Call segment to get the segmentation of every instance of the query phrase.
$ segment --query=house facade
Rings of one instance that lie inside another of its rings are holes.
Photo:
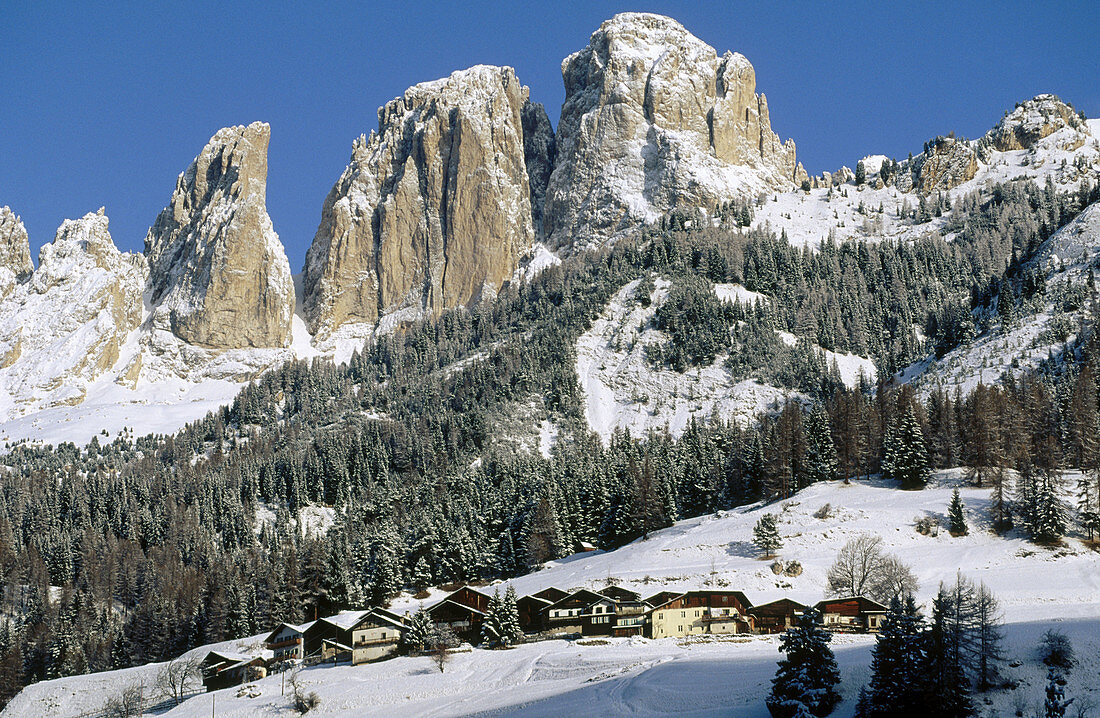
[[[878,632],[887,611],[887,607],[871,599],[861,596],[856,596],[822,600],[814,606],[821,613],[823,625],[826,629],[837,631],[861,631]]]
[[[272,651],[274,661],[301,659],[304,657],[303,642],[303,627],[298,625],[282,623],[264,639],[265,648]]]
[[[402,617],[380,608],[371,610],[350,628],[350,646],[352,650],[351,661],[353,665],[381,659],[395,652],[406,629],[405,621]]]
[[[748,613],[753,619],[755,633],[768,634],[781,633],[798,625],[799,620],[808,607],[787,598],[781,599],[749,608]]]
[[[687,592],[654,607],[650,613],[649,632],[651,638],[678,637],[694,635],[747,633],[752,631],[752,619],[747,613],[752,604],[741,591],[700,590]]]

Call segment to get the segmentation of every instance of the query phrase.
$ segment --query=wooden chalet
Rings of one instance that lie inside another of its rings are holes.
[[[731,634],[752,632],[753,626],[748,610],[752,605],[743,592],[720,590],[697,590],[687,592],[654,607],[650,613],[650,637],[656,638],[710,634]]]
[[[265,647],[273,652],[273,660],[277,662],[287,660],[300,659],[304,658],[303,643],[303,626],[292,624],[282,623],[264,639]]]
[[[815,605],[816,609],[821,612],[823,624],[826,629],[837,631],[861,631],[878,632],[887,611],[887,607],[871,599],[861,596],[825,599]]]
[[[200,663],[203,685],[208,692],[242,684],[252,680],[257,680],[266,676],[266,667],[267,663],[264,657],[247,655],[216,651],[210,651]]]
[[[350,637],[348,644],[351,649],[351,661],[353,665],[380,659],[395,652],[407,627],[403,617],[381,608],[373,608],[358,619],[349,627]]]
[[[551,603],[559,601],[569,595],[569,592],[552,586],[531,594],[531,596],[549,600]]]
[[[619,637],[626,637],[636,635],[645,635],[649,619],[649,613],[653,607],[648,603],[638,599],[634,600],[621,600],[616,603],[616,611],[612,628],[611,635]]]
[[[450,628],[458,637],[476,644],[480,637],[481,628],[488,606],[490,596],[467,586],[452,593],[431,607],[427,611],[436,625]]]
[[[516,600],[520,624],[524,633],[538,633],[545,630],[546,622],[545,610],[553,604],[552,599],[531,595],[526,595]]]
[[[792,627],[797,626],[800,618],[809,607],[786,598],[782,598],[772,602],[750,607],[747,612],[753,619],[754,632],[762,634],[768,634],[781,633]]]
[[[602,594],[586,589],[580,589],[561,599],[545,609],[546,621],[546,630],[556,633],[569,633],[587,635],[611,635],[616,611],[616,601]]]

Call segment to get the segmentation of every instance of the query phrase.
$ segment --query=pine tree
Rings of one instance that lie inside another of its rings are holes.
[[[828,715],[841,699],[836,687],[840,680],[840,675],[834,655],[829,646],[832,635],[821,627],[821,613],[810,607],[802,616],[798,626],[790,629],[782,636],[779,650],[787,655],[780,661],[770,694],[766,699],[766,705],[773,718],[805,718]]]
[[[929,715],[943,716],[947,718],[967,718],[975,713],[970,693],[970,685],[964,670],[963,641],[959,611],[960,602],[941,585],[938,597],[933,601],[932,624],[926,635],[926,649],[925,674],[923,682],[924,700]]]
[[[503,596],[497,588],[490,599],[482,627],[482,642],[491,647],[496,646],[505,647],[512,645],[522,638],[522,631],[520,627],[515,591],[510,585]]]
[[[954,536],[965,536],[968,532],[964,512],[964,506],[957,488],[955,488],[953,492],[948,511],[949,525],[949,532]]]
[[[975,599],[974,616],[974,628],[976,635],[977,664],[975,670],[979,690],[984,691],[992,688],[1004,658],[1003,647],[1003,632],[1001,626],[1002,618],[999,611],[999,603],[983,582],[978,588]]]
[[[861,186],[866,183],[866,170],[864,160],[859,160],[857,163],[855,173],[855,182],[857,186]]]
[[[435,632],[435,627],[430,615],[422,606],[409,619],[408,626],[401,639],[403,647],[409,652],[421,652],[427,650],[432,644]]]
[[[927,479],[929,470],[923,432],[911,404],[894,423],[884,439],[883,456],[881,471],[884,479],[899,481],[903,487],[912,488],[923,487]]]
[[[926,715],[924,711],[920,669],[925,663],[924,624],[912,597],[908,595],[904,600],[897,596],[892,600],[872,652],[872,675],[869,694],[870,716],[891,716],[919,718]]]
[[[832,437],[828,416],[821,407],[817,407],[808,415],[805,423],[807,448],[805,461],[806,465],[805,472],[809,482],[829,481],[836,478],[837,470],[837,453]]]
[[[756,545],[764,554],[765,558],[773,556],[776,552],[782,548],[782,540],[778,530],[777,515],[768,513],[763,515],[754,526],[753,535],[753,540]]]

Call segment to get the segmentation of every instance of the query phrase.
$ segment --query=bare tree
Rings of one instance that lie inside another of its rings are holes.
[[[320,698],[314,690],[307,693],[299,679],[300,668],[291,672],[290,677],[288,681],[292,690],[292,707],[301,714],[307,713],[320,705]]]
[[[144,686],[140,683],[131,683],[122,689],[119,694],[108,699],[105,704],[103,712],[104,718],[135,718],[141,715],[144,702]]]
[[[446,664],[450,660],[451,650],[458,645],[458,641],[453,632],[449,628],[445,627],[438,627],[434,633],[432,639],[428,652],[432,659],[436,664],[441,672],[444,672]]]
[[[1000,663],[1004,660],[1003,641],[1003,633],[1001,629],[1001,617],[999,603],[985,584],[980,583],[975,598],[975,622],[978,660],[977,671],[979,690],[986,690],[992,687],[997,677]]]
[[[881,537],[870,534],[864,534],[849,541],[839,552],[836,560],[827,573],[828,589],[830,596],[865,596],[886,604],[895,596],[900,596],[915,592],[919,586],[910,569],[896,557],[883,552]]]
[[[174,701],[177,706],[190,693],[195,691],[201,683],[200,660],[195,657],[181,656],[166,663],[157,674],[156,689],[163,698]]]

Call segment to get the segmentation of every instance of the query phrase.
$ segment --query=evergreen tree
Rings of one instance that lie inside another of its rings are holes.
[[[970,718],[975,712],[970,693],[970,685],[965,673],[961,627],[958,610],[960,604],[941,586],[939,596],[933,601],[932,624],[926,635],[926,654],[923,698],[928,714],[945,718]]]
[[[923,487],[928,477],[928,462],[923,432],[912,406],[908,406],[905,411],[892,425],[884,440],[881,471],[884,479],[899,481],[903,487],[912,488]]]
[[[948,509],[949,527],[949,531],[954,537],[967,535],[968,531],[964,513],[964,506],[957,488],[953,490],[952,498]]]
[[[797,627],[789,629],[781,638],[780,651],[786,654],[786,658],[780,660],[771,691],[765,701],[772,718],[804,718],[829,715],[841,698],[835,687],[840,682],[840,675],[834,655],[829,646],[832,635],[821,627],[821,613],[810,607],[802,616]]]
[[[422,606],[409,618],[408,626],[401,639],[403,648],[410,652],[421,652],[426,650],[432,645],[435,632],[435,627],[430,615]]]
[[[857,163],[854,176],[856,185],[861,186],[866,183],[866,172],[864,160],[859,160]]]
[[[768,513],[763,515],[754,526],[753,535],[753,540],[757,547],[764,553],[765,557],[772,557],[782,546],[782,540],[778,529],[777,518],[775,514]]]
[[[513,644],[522,638],[522,631],[520,627],[515,591],[510,585],[503,596],[497,588],[490,599],[482,627],[481,641],[491,647],[495,646],[506,647]]]
[[[912,596],[908,595],[904,599],[895,596],[884,619],[872,653],[872,675],[869,694],[870,716],[920,718],[925,715],[923,701],[921,667],[926,663],[923,619],[919,613]]]
[[[813,483],[832,480],[836,478],[837,470],[837,453],[833,440],[828,417],[823,408],[818,407],[809,413],[805,423],[807,448],[806,449],[805,470],[808,482]]]

